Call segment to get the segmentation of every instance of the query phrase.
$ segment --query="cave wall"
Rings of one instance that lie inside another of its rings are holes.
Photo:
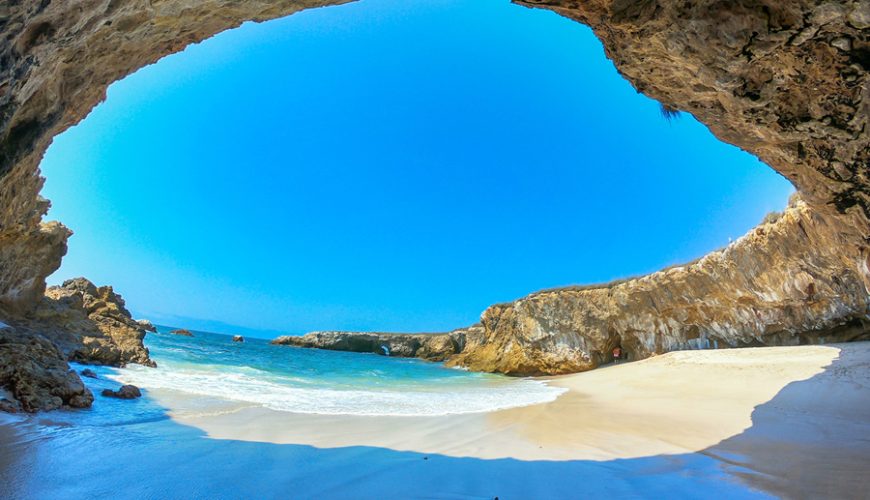
[[[590,26],[603,43],[606,53],[618,70],[637,90],[673,109],[690,112],[721,140],[748,151],[792,181],[806,202],[817,210],[857,216],[852,222],[866,239],[870,212],[868,165],[870,161],[870,133],[867,129],[870,98],[867,76],[870,59],[870,3],[863,1],[726,0],[710,1],[636,0],[595,0],[583,1],[521,0],[522,5],[543,7]]]
[[[656,303],[625,299],[650,318],[694,300],[720,296],[724,311],[743,297],[756,297],[764,313],[758,321],[745,322],[744,309],[698,316],[698,329],[707,321],[708,331],[734,331],[752,338],[742,325],[768,332],[850,323],[867,315],[867,242],[870,235],[870,134],[867,129],[870,94],[867,71],[870,61],[870,3],[863,1],[702,0],[693,2],[669,0],[522,0],[522,6],[547,8],[591,27],[621,74],[638,90],[672,108],[691,113],[722,140],[750,152],[792,181],[805,201],[780,223],[783,237],[760,238],[731,260],[712,254],[707,261],[738,267],[739,273],[719,272],[686,280],[678,301],[671,278],[642,277],[633,283]],[[300,10],[345,2],[321,0],[203,0],[11,0],[0,5],[0,309],[15,316],[34,308],[43,294],[46,276],[58,268],[70,232],[60,224],[41,221],[49,204],[38,195],[42,185],[38,165],[53,136],[79,121],[105,97],[106,86],[147,64],[248,20],[260,21],[285,16]],[[514,361],[499,354],[519,350],[550,352],[581,347],[563,335],[564,325],[573,324],[580,339],[593,335],[565,318],[545,318],[552,310],[577,316],[577,311],[626,306],[602,293],[565,290],[537,294],[508,306],[493,306],[483,316],[487,342],[479,347],[478,356],[466,356],[467,365],[507,372]],[[797,307],[790,296],[785,302],[776,300],[787,283],[803,283],[809,278],[835,308],[810,306],[801,314],[776,314],[777,308]],[[657,352],[663,326],[637,337],[637,352]],[[849,275],[848,285],[837,285],[834,274],[822,275],[821,269]],[[529,329],[498,326],[511,324],[539,325]],[[570,307],[547,308],[544,304],[556,301]],[[760,336],[762,341],[777,342],[776,335]],[[815,258],[826,262],[810,273]]]

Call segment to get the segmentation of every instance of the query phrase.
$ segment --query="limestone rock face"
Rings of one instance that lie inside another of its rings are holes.
[[[0,308],[13,312],[30,311],[41,300],[46,287],[44,278],[59,268],[62,258],[67,252],[66,240],[72,232],[58,222],[49,222],[36,224],[23,232],[8,230],[0,225],[0,297],[5,297],[5,301],[0,303]],[[8,181],[0,175],[0,192]],[[44,201],[38,205],[39,210],[47,210],[48,203]],[[0,212],[9,209],[0,204]]]
[[[868,254],[847,242],[849,236],[842,234],[828,220],[797,199],[777,221],[761,225],[727,247],[690,264],[607,285],[558,289],[536,293],[510,303],[492,306],[483,313],[484,341],[451,359],[450,363],[474,369],[519,375],[571,373],[590,369],[612,361],[612,349],[618,346],[633,360],[674,350],[773,345],[790,345],[870,339],[866,269]]]
[[[510,303],[492,306],[483,313],[481,324],[446,334],[381,334],[346,332],[317,332],[301,337],[282,337],[273,343],[358,352],[381,352],[386,345],[392,355],[447,361],[448,365],[513,375],[554,375],[588,370],[613,361],[612,350],[618,345],[631,361],[675,350],[870,340],[870,321],[866,320],[870,302],[866,292],[868,256],[864,250],[848,245],[849,233],[843,234],[824,217],[796,197],[781,216],[761,225],[727,247],[684,266],[678,266],[645,276],[600,286],[564,288],[536,293]]]
[[[691,113],[721,139],[752,153],[792,181],[804,200],[777,223],[762,225],[740,241],[693,264],[613,285],[537,293],[509,304],[493,306],[484,313],[481,327],[468,328],[460,354],[450,361],[479,369],[516,373],[559,373],[590,368],[607,361],[608,348],[618,342],[633,358],[673,349],[714,345],[775,344],[862,336],[867,312],[870,227],[870,111],[868,3],[864,0],[809,1],[545,0],[521,0],[522,5],[546,8],[592,27],[619,72],[640,91],[669,108]],[[70,232],[60,224],[41,222],[49,204],[41,197],[38,164],[53,137],[79,121],[104,97],[107,85],[162,57],[248,20],[261,21],[344,0],[200,0],[99,0],[71,2],[24,0],[0,4],[0,189],[0,311],[11,323],[41,306],[46,276],[58,268]],[[395,352],[429,351],[409,340],[394,339]],[[354,339],[337,340],[332,344],[356,346]],[[432,353],[449,351],[445,344],[431,347]]]
[[[155,366],[143,344],[145,332],[126,309],[124,299],[109,286],[97,287],[84,277],[65,281],[60,287],[50,287],[36,309],[27,315],[26,320],[17,323],[39,332],[44,336],[54,341],[70,360],[82,363],[122,366],[132,363]]]

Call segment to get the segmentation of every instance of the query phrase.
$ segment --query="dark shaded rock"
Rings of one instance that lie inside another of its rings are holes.
[[[19,409],[26,412],[54,410],[65,406],[75,408],[90,407],[94,397],[75,372],[69,369],[65,355],[49,340],[33,331],[7,328],[0,330],[0,386],[8,395],[2,409]]]
[[[113,391],[109,389],[104,389],[101,393],[102,396],[120,399],[133,399],[138,398],[142,396],[140,389],[138,387],[131,385],[123,385],[117,390]]]
[[[189,337],[193,337],[193,336],[192,332],[186,329],[174,329],[176,330],[171,330],[169,333],[176,335]]]
[[[235,335],[232,337],[232,341],[235,342],[244,342],[245,340],[243,336],[239,335]]]
[[[22,410],[21,409],[20,405],[15,401],[5,398],[1,398],[0,401],[0,412],[12,413],[16,413]]]
[[[81,376],[90,378],[94,379],[98,378],[97,374],[92,370],[90,369],[85,369],[80,372]]]

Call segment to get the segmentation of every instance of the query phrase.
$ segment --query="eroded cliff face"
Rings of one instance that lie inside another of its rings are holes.
[[[513,302],[491,306],[482,315],[480,324],[442,334],[377,334],[357,332],[316,332],[300,337],[281,337],[273,343],[343,351],[384,353],[381,348],[387,346],[391,355],[422,358],[474,370],[519,375],[552,375],[585,371],[613,361],[612,350],[618,346],[631,361],[675,350],[777,345],[791,345],[870,340],[867,253],[850,244],[851,233],[845,233],[796,197],[781,216],[763,223],[727,247],[693,262],[645,276],[604,285],[555,289],[536,293]],[[440,345],[436,357],[424,346]]]
[[[797,199],[776,222],[764,223],[724,249],[712,253],[691,264],[608,285],[539,292],[513,302],[489,307],[483,314],[484,340],[451,359],[450,363],[474,369],[520,375],[571,373],[591,369],[613,360],[611,351],[619,345],[631,360],[675,350],[771,345],[790,345],[870,339],[868,316],[867,254],[850,243],[851,234],[841,232],[824,217]]]
[[[693,2],[670,0],[523,0],[522,5],[547,8],[592,27],[621,74],[639,90],[669,107],[691,113],[721,139],[751,152],[792,181],[805,201],[777,224],[760,227],[737,244],[691,265],[612,286],[544,292],[507,305],[494,306],[484,313],[482,342],[469,343],[454,362],[480,369],[518,373],[551,373],[587,369],[606,359],[607,348],[617,339],[635,356],[707,343],[790,343],[802,335],[813,341],[830,336],[836,327],[860,331],[867,312],[867,244],[870,233],[870,132],[868,128],[870,45],[870,3],[863,1],[704,0]],[[105,95],[106,86],[138,68],[247,20],[265,20],[344,0],[202,0],[86,0],[62,1],[24,0],[0,4],[0,309],[24,318],[41,304],[46,276],[58,267],[70,232],[60,224],[41,222],[48,205],[41,197],[38,164],[53,136],[82,119]]]

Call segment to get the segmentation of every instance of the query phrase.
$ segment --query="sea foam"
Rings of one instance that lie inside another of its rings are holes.
[[[284,380],[248,369],[249,373],[212,367],[207,368],[162,366],[158,368],[132,366],[118,371],[111,377],[119,382],[136,385],[147,390],[170,390],[198,396],[219,398],[236,402],[256,404],[273,410],[300,413],[334,415],[401,416],[432,416],[487,412],[554,401],[565,390],[549,386],[542,382],[525,379],[490,380],[473,383],[439,385],[438,380],[427,384],[415,384],[413,388],[396,384],[385,389],[305,387],[289,378]]]
[[[164,332],[165,328],[159,327],[159,333],[146,336],[146,344],[159,367],[151,368],[134,365],[121,369],[112,369],[101,375],[120,383],[136,385],[155,396],[162,391],[172,391],[167,395],[174,413],[199,413],[203,411],[224,411],[227,402],[256,405],[278,411],[326,415],[431,416],[487,412],[554,401],[564,390],[539,381],[448,369],[441,364],[412,359],[270,345],[268,341],[253,338],[243,343],[234,343],[229,336],[194,331],[194,337],[181,337]]]

